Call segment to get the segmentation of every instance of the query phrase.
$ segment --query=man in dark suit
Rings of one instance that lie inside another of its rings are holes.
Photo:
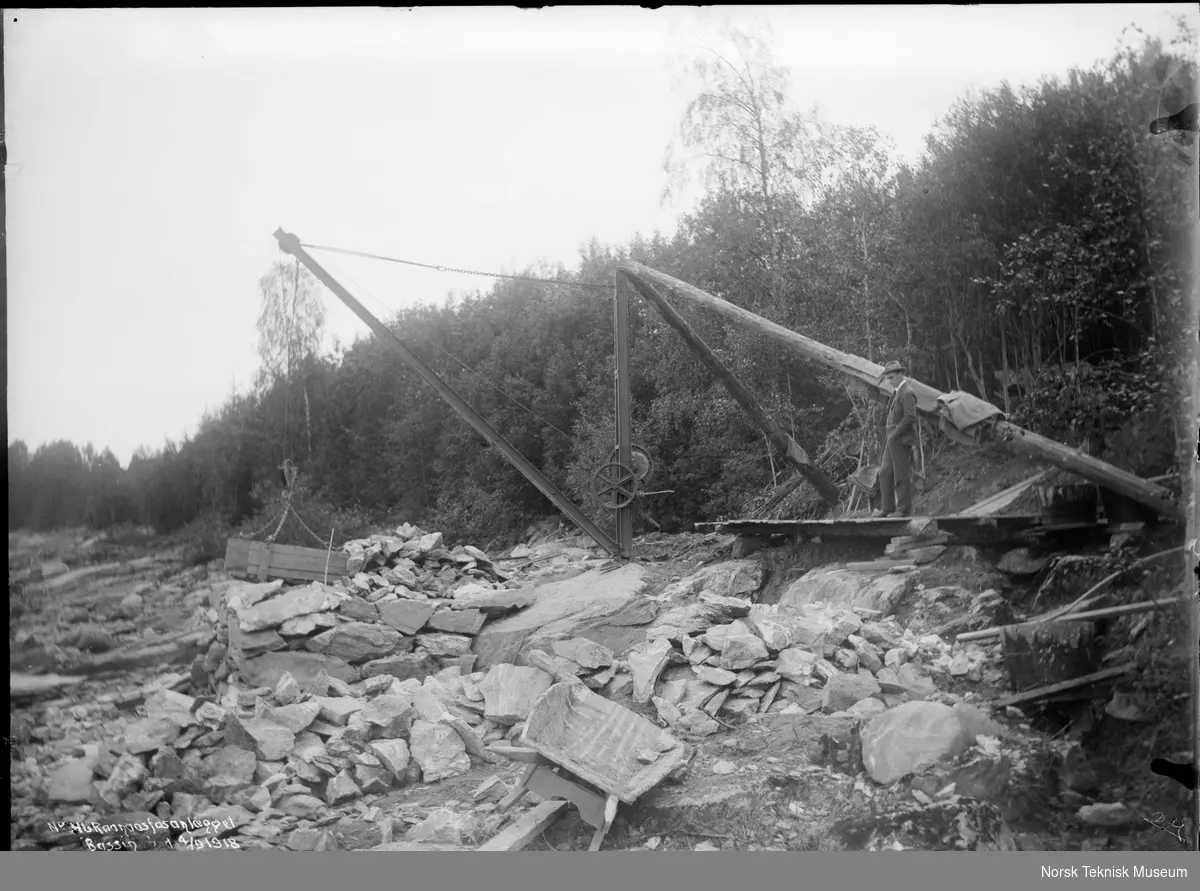
[[[874,514],[879,517],[898,516],[911,517],[912,508],[911,447],[916,444],[918,434],[917,399],[905,374],[906,370],[899,361],[889,361],[880,376],[881,381],[886,380],[894,389],[887,412],[886,435],[879,474],[879,481],[882,499],[881,509]]]

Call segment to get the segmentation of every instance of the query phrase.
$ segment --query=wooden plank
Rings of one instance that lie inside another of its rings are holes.
[[[1002,509],[1013,502],[1023,493],[1055,472],[1053,468],[1049,468],[1038,473],[985,499],[958,513],[959,516],[971,516],[976,517],[988,515]]]
[[[333,551],[278,544],[271,544],[270,549],[273,565],[288,569],[317,568],[324,569],[327,559],[331,570],[335,567],[344,568],[348,555],[339,549]],[[254,555],[264,553],[268,543],[244,539],[232,538],[227,541],[226,563],[245,567]]]
[[[559,683],[549,688],[536,702],[525,727],[523,741],[552,761],[589,783],[629,804],[661,781],[685,759],[685,749],[681,742],[639,714],[589,691],[581,684]],[[642,750],[662,752],[661,756],[651,764],[643,764],[637,757]]]
[[[512,761],[538,765],[550,764],[551,762],[534,749],[516,746],[497,744],[493,744],[488,749]]]
[[[642,297],[654,306],[670,327],[676,331],[692,351],[719,381],[752,421],[763,431],[769,441],[816,490],[825,503],[831,506],[839,503],[840,495],[837,487],[820,469],[793,438],[786,433],[775,420],[771,418],[741,381],[724,364],[664,297],[650,285],[638,277],[630,276],[629,281]]]
[[[496,812],[502,815],[506,812],[528,792],[527,783],[540,766],[533,763],[528,763],[525,768],[519,781],[497,804]]]
[[[477,851],[516,851],[520,850],[556,820],[567,806],[568,801],[557,800],[542,802],[521,816],[497,835],[479,847]]]
[[[1036,701],[1058,694],[1117,678],[1134,670],[1136,665],[1132,663],[1105,670],[1066,681],[1031,690],[993,701],[991,705],[996,708]]]
[[[907,552],[923,548],[948,544],[950,540],[950,535],[944,531],[936,535],[926,538],[907,536],[898,537],[902,540],[894,539],[885,549],[885,554],[889,556],[903,554]]]
[[[619,266],[634,280],[652,281],[670,289],[682,298],[715,311],[745,328],[758,332],[810,360],[817,362],[857,381],[876,399],[883,402],[892,396],[893,387],[879,380],[883,366],[857,356],[843,352],[804,336],[678,279],[636,262],[628,261]],[[1079,475],[1112,489],[1178,521],[1186,520],[1185,512],[1169,490],[1144,480],[1130,473],[1004,420],[997,420],[993,427],[996,444],[1011,452],[1028,455]],[[910,377],[920,412],[938,421],[937,398],[945,394]]]
[[[55,674],[43,675],[31,675],[20,673],[10,672],[10,696],[15,698],[36,696],[52,691],[57,691],[64,687],[74,686],[86,680],[85,676],[63,676]]]
[[[206,650],[210,642],[208,631],[198,630],[162,638],[140,641],[137,650],[122,649],[91,656],[80,656],[65,661],[63,667],[76,675],[93,675],[163,664],[183,664],[191,661]]]

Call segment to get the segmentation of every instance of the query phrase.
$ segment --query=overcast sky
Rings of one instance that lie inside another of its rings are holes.
[[[688,202],[660,207],[663,155],[696,84],[682,77],[682,62],[715,33],[719,17],[770,23],[776,60],[792,69],[795,105],[820,104],[828,120],[875,126],[910,160],[918,157],[926,131],[965,90],[1026,83],[1111,56],[1125,24],[1168,36],[1171,12],[1196,17],[1195,4],[1091,6],[893,7],[564,8],[535,11],[497,8],[238,10],[4,10],[7,171],[9,437],[35,446],[59,437],[111,448],[124,465],[136,449],[194,433],[202,412],[249,385],[256,366],[258,280],[280,256],[272,232],[280,226],[309,242],[470,269],[512,272],[543,262],[573,267],[588,239],[615,246],[657,229],[669,236]],[[490,280],[313,252],[376,313],[492,285]],[[367,330],[333,295],[325,294],[330,330],[347,343]]]

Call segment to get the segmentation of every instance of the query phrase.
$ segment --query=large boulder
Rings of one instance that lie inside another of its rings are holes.
[[[533,603],[520,611],[488,623],[475,639],[474,652],[479,656],[476,667],[480,669],[503,663],[513,663],[522,651],[535,648],[551,651],[551,641],[579,636],[585,631],[589,639],[613,646],[598,630],[603,630],[606,620],[615,620],[634,600],[645,581],[645,568],[630,564],[604,574],[593,570],[568,579],[532,588]]]
[[[862,750],[864,767],[874,781],[888,786],[909,774],[918,773],[947,757],[959,757],[971,742],[970,733],[951,707],[936,702],[914,701],[902,704],[871,719],[862,730]]]
[[[663,589],[660,596],[665,600],[672,601],[704,593],[728,597],[747,596],[756,593],[762,585],[763,569],[759,560],[746,560],[727,561],[704,567]]]
[[[819,602],[828,606],[848,609],[861,608],[875,610],[887,615],[894,611],[911,585],[911,579],[903,575],[885,573],[877,576],[841,569],[818,568],[809,571],[784,590],[779,601],[779,610],[796,609]]]

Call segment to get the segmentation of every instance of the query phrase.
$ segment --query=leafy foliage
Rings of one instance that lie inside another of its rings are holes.
[[[899,164],[890,146],[869,128],[839,127],[790,105],[787,73],[772,61],[767,43],[730,31],[725,47],[704,49],[694,69],[699,83],[665,167],[674,185],[698,162],[707,189],[672,237],[635,235],[626,246],[583,245],[576,267],[526,270],[554,284],[506,279],[437,307],[410,307],[388,321],[401,338],[527,458],[606,527],[613,519],[589,497],[594,470],[610,459],[615,439],[612,300],[604,290],[577,285],[611,285],[619,263],[632,258],[824,343],[878,361],[903,357],[916,378],[942,389],[965,389],[996,403],[1034,430],[1070,444],[1095,446],[1107,460],[1144,475],[1163,471],[1186,445],[1172,424],[1186,371],[1177,334],[1196,321],[1183,316],[1194,271],[1182,234],[1192,230],[1181,190],[1194,187],[1195,169],[1179,162],[1179,146],[1147,132],[1150,118],[1193,101],[1195,38],[1182,27],[1175,46],[1124,43],[1103,63],[1017,91],[1006,86],[958,100],[928,137],[926,154],[916,165]],[[381,339],[369,338],[322,353],[323,295],[307,271],[277,264],[261,279],[260,379],[200,421],[195,437],[138,453],[124,471],[108,453],[63,443],[9,446],[10,525],[114,525],[134,520],[166,531],[201,521],[253,531],[276,516],[281,499],[280,462],[290,457],[303,472],[296,510],[322,538],[367,529],[369,519],[436,524],[452,538],[484,541],[553,514],[552,505],[452,410]],[[650,306],[635,297],[630,308],[634,437],[654,458],[651,490],[672,490],[647,504],[666,532],[739,510],[790,473],[729,396]],[[840,375],[789,355],[761,336],[675,303],[701,337],[835,481],[878,459],[879,409],[848,393]],[[816,507],[811,489],[801,486],[785,508],[795,516]],[[302,529],[287,529],[289,540],[317,545]]]

